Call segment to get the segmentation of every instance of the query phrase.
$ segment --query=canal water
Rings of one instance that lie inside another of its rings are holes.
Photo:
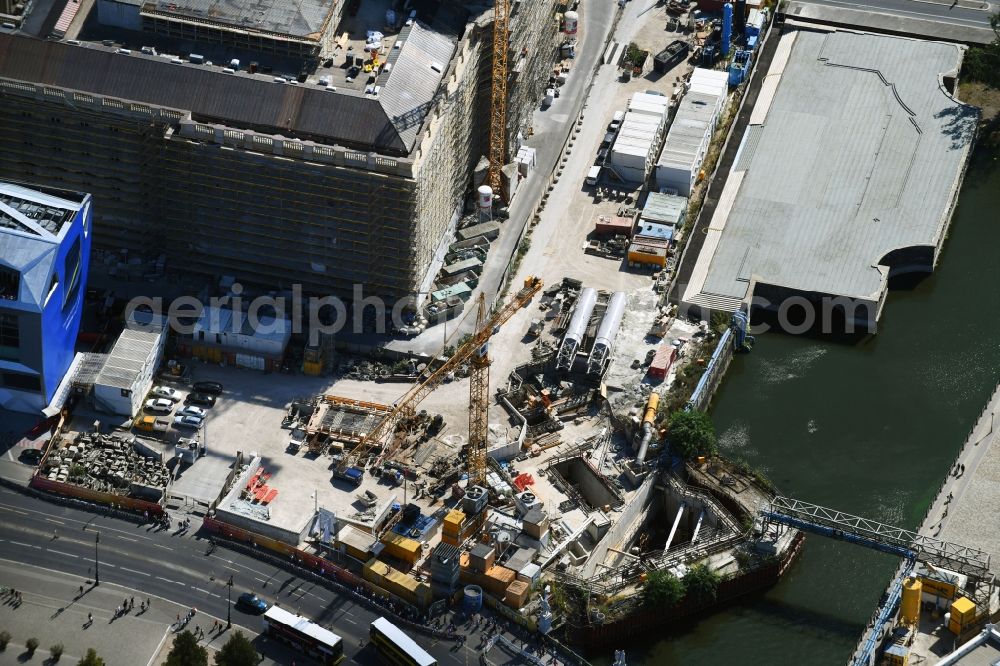
[[[916,528],[974,422],[1000,378],[1000,153],[982,148],[973,156],[937,272],[914,287],[890,293],[877,335],[857,344],[843,344],[773,333],[759,336],[752,354],[735,357],[711,410],[723,453],[762,468],[783,494],[905,527]],[[714,664],[844,666],[898,562],[890,556],[819,537],[808,537],[800,557],[777,586],[728,610],[678,629],[668,637],[623,647],[631,664]]]

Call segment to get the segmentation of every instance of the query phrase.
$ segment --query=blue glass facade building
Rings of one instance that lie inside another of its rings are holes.
[[[49,404],[73,361],[82,313],[89,263],[92,229],[91,196],[87,194],[11,182],[0,182],[0,407],[15,411],[40,413]]]

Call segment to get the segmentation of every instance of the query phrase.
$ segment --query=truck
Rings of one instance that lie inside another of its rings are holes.
[[[345,480],[357,486],[360,486],[363,480],[364,474],[364,470],[360,468],[351,466],[343,470],[335,469],[334,476],[343,480]]]
[[[139,417],[135,420],[133,425],[136,430],[148,433],[157,436],[162,436],[168,429],[170,424],[169,419],[146,415]]]

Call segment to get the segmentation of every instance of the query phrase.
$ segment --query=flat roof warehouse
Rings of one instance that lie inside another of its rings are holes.
[[[682,299],[686,304],[732,310],[752,295],[783,299],[790,295],[845,297],[868,306],[868,326],[873,329],[885,297],[889,276],[911,272],[931,272],[940,251],[973,140],[978,111],[955,100],[944,86],[943,77],[959,72],[963,50],[957,45],[862,33],[798,31],[783,35],[709,227],[704,247]]]
[[[275,134],[286,134],[296,138],[403,157],[413,150],[421,127],[437,95],[455,48],[457,37],[413,23],[403,29],[387,60],[389,64],[375,82],[382,89],[377,96],[348,90],[331,91],[325,87],[277,83],[265,77],[242,72],[231,74],[201,65],[175,64],[160,57],[136,53],[125,55],[97,46],[40,40],[20,35],[0,34],[0,78],[99,95],[191,113],[193,119]]]

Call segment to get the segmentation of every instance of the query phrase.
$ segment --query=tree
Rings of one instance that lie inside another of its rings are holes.
[[[61,644],[55,644],[49,648],[51,660],[52,663],[58,662],[60,659],[64,651],[64,646]]]
[[[2,630],[0,633],[0,651],[5,650],[8,644],[11,639],[11,635],[7,630]]]
[[[251,643],[241,631],[236,631],[223,646],[221,650],[215,655],[215,666],[256,666],[259,660],[257,652]]]
[[[683,583],[668,571],[664,570],[657,570],[649,573],[643,588],[643,599],[646,604],[652,607],[667,608],[677,603],[684,595],[685,591]]]
[[[713,455],[716,451],[716,436],[713,424],[707,414],[695,410],[674,412],[670,418],[668,430],[668,438],[670,446],[673,452],[688,460],[704,455]]]
[[[88,648],[86,655],[78,662],[78,666],[105,666],[104,660],[97,655],[96,651],[92,648]]]
[[[26,641],[26,648],[29,656],[34,654],[39,645],[39,639],[32,637]]]
[[[704,564],[699,564],[692,567],[684,577],[683,581],[687,595],[697,602],[707,602],[715,600],[721,579],[720,575],[710,569]]]
[[[199,644],[193,633],[187,630],[177,635],[165,662],[166,666],[208,666],[208,657],[207,650]]]

